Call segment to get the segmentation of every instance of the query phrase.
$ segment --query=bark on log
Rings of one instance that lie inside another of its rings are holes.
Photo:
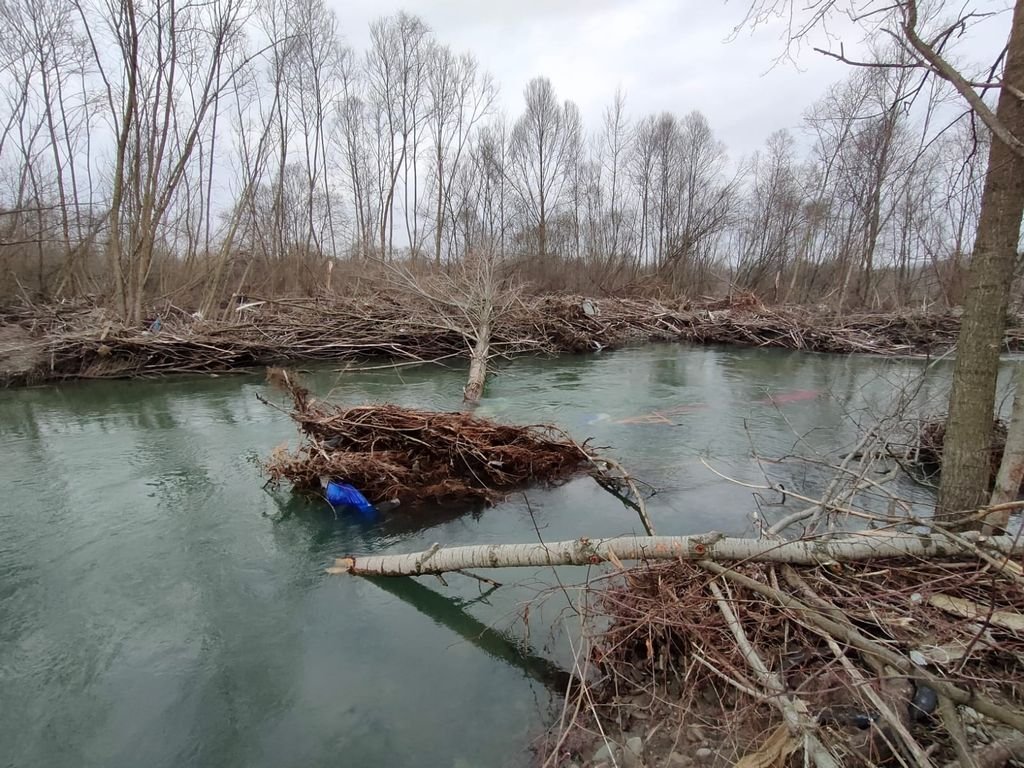
[[[500,567],[535,567],[559,565],[595,565],[606,561],[647,560],[708,560],[724,562],[747,561],[804,564],[901,558],[958,558],[975,556],[972,551],[946,538],[905,534],[889,535],[868,534],[841,539],[824,540],[812,539],[781,543],[777,541],[727,537],[716,532],[689,536],[628,536],[605,539],[584,538],[549,543],[499,544],[464,546],[443,548],[438,544],[423,552],[391,555],[363,555],[338,558],[328,572],[391,576],[434,574],[470,569]],[[1011,536],[985,537],[972,531],[960,538],[989,552],[1005,555],[1024,554],[1024,541]]]
[[[473,347],[471,354],[468,382],[463,392],[465,401],[469,403],[478,403],[482,396],[484,390],[487,373],[488,362],[490,355],[490,342],[491,330],[489,322],[483,322],[477,330],[477,339]]]

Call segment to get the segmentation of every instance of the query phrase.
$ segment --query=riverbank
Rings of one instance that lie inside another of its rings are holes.
[[[412,303],[381,294],[361,297],[320,299],[251,299],[226,313],[227,319],[213,320],[173,307],[153,315],[145,326],[123,324],[104,309],[81,304],[17,307],[0,311],[0,386],[11,387],[71,379],[120,378],[187,373],[209,373],[296,362],[340,362],[384,357],[412,363],[467,357],[467,341],[456,325],[425,301]],[[551,295],[524,298],[496,322],[491,345],[493,353],[506,357],[525,354],[552,355],[600,350],[635,343],[665,341],[781,348],[841,354],[936,355],[952,350],[960,327],[956,312],[915,312],[838,314],[826,308],[766,307],[750,297],[705,303]],[[1006,351],[1024,350],[1024,320],[1017,316],[1006,334]]]
[[[538,750],[543,766],[589,768],[617,765],[634,768],[761,767],[797,764],[835,765],[1002,766],[1024,754],[1019,707],[1021,590],[1015,561],[988,563],[966,551],[954,558],[890,559],[813,566],[734,563],[727,568],[711,561],[647,564],[593,578],[589,585],[595,618],[578,657],[588,685],[572,687],[560,720]]]

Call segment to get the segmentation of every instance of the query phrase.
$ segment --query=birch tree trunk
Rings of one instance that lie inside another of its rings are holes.
[[[861,561],[886,558],[937,558],[975,557],[976,553],[948,539],[933,536],[865,534],[844,539],[795,541],[781,544],[777,541],[726,537],[718,532],[687,536],[630,536],[606,539],[583,538],[550,543],[494,544],[442,548],[438,543],[425,551],[406,554],[338,557],[328,572],[364,575],[399,576],[434,574],[478,568],[519,567],[537,567],[561,565],[595,565],[608,561],[645,560],[703,560],[786,563],[810,565],[819,563]],[[984,549],[1004,555],[1024,554],[1024,542],[1010,535],[984,539]],[[981,547],[981,535],[969,531],[962,538]]]

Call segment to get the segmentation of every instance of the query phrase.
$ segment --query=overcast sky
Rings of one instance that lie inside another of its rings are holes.
[[[609,104],[618,85],[626,90],[628,112],[634,117],[667,109],[681,115],[696,108],[704,113],[734,159],[758,148],[774,129],[799,127],[802,112],[826,91],[827,85],[848,75],[850,68],[805,48],[794,63],[773,64],[784,50],[781,25],[741,31],[735,39],[729,39],[748,6],[747,0],[634,0],[408,0],[394,3],[384,0],[327,0],[336,11],[348,43],[361,52],[369,45],[368,23],[402,9],[419,16],[431,27],[437,38],[459,52],[470,50],[500,85],[500,105],[513,119],[522,109],[522,89],[532,76],[549,76],[560,98],[571,98],[580,106],[588,130],[597,129],[604,108]],[[972,51],[997,52],[1005,40],[1010,16],[1006,14],[975,32],[968,43]],[[860,43],[857,33],[846,29],[844,39],[848,52]],[[988,10],[1007,7],[1007,0],[979,3]]]

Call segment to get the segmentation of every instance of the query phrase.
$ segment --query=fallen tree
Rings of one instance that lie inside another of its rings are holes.
[[[807,565],[903,558],[977,558],[979,551],[1003,558],[1024,553],[1024,541],[1012,536],[985,537],[975,533],[967,533],[950,539],[938,535],[888,534],[852,534],[846,538],[823,538],[782,542],[775,540],[727,537],[712,531],[708,534],[684,536],[628,536],[605,539],[582,538],[564,541],[443,547],[437,544],[421,552],[390,555],[356,555],[338,558],[328,572],[386,576],[427,575],[481,568],[564,566],[583,566],[630,561],[695,561],[784,563]]]
[[[986,755],[986,767],[1004,765],[1024,732],[1024,716],[1016,693],[1024,683],[1024,573],[1018,563],[1024,544],[1019,537],[936,531],[929,535],[865,532],[792,541],[731,538],[718,533],[443,548],[437,545],[418,553],[339,558],[327,572],[399,576],[437,574],[469,568],[609,564],[613,567],[587,580],[577,610],[585,624],[573,678],[560,724],[543,750],[545,765],[590,764],[674,753],[680,746],[680,731],[695,732],[706,761],[712,744],[719,760],[747,768],[788,765],[787,757],[802,750],[808,762],[822,768],[844,765],[982,765],[963,755]],[[641,566],[626,568],[626,560],[643,561]]]

